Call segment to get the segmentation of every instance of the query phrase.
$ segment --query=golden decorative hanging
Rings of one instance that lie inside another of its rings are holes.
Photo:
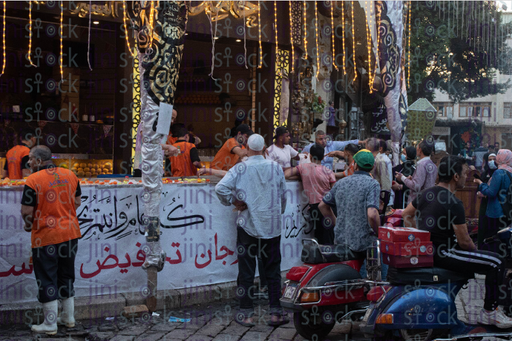
[[[356,53],[355,33],[355,27],[354,8],[354,1],[352,1],[351,4],[351,8],[352,28],[352,41],[353,55],[352,55],[354,67],[354,76],[353,81],[354,83],[357,78],[357,76],[356,59],[355,57]]]
[[[332,65],[336,68],[334,69],[338,70],[338,68],[335,62],[335,42],[334,35],[335,37],[334,18],[334,1],[331,1],[331,31],[332,51]]]
[[[316,52],[316,61],[317,69],[315,77],[318,78],[320,67],[320,55],[318,37],[318,14],[317,1],[315,1],[315,32]]]
[[[291,47],[292,56],[291,63],[292,68],[291,69],[291,73],[294,73],[294,59],[295,61],[294,53],[294,49],[293,30],[293,26],[292,7],[292,1],[289,1],[289,10],[290,28]]]
[[[304,43],[305,57],[303,58],[307,59],[308,58],[307,43],[307,4],[305,0],[303,2],[304,10],[303,8],[304,26]]]

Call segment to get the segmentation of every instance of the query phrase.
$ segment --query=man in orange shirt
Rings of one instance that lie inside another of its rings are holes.
[[[197,176],[197,169],[202,167],[198,153],[197,149],[194,144],[188,142],[189,140],[189,136],[188,131],[184,128],[180,128],[177,133],[177,141],[172,145],[181,151],[177,156],[173,156],[169,158],[171,162],[171,172],[172,176],[176,177],[189,176]]]
[[[36,145],[36,136],[34,130],[30,128],[26,128],[21,131],[20,136],[21,144],[15,146],[8,151],[6,155],[6,162],[1,173],[2,178],[8,177],[11,179],[21,179],[30,175],[30,169],[28,165],[28,156],[31,148]]]
[[[235,131],[236,135],[226,141],[222,147],[217,153],[214,158],[211,164],[211,168],[221,170],[228,170],[232,167],[241,159],[247,155],[247,151],[245,147],[248,137],[254,134],[247,124],[242,124],[237,127]]]
[[[81,236],[76,210],[81,205],[81,191],[78,178],[69,170],[55,166],[51,159],[51,150],[45,146],[36,146],[29,152],[29,164],[33,172],[27,179],[23,192],[21,212],[25,224],[24,228],[27,232],[31,232],[32,256],[34,273],[38,283],[38,300],[43,304],[44,320],[42,324],[32,326],[32,331],[52,335],[57,334],[57,323],[71,327],[75,326],[74,311],[74,298],[75,262],[78,240]],[[57,318],[58,304],[57,299],[62,299],[62,317]]]

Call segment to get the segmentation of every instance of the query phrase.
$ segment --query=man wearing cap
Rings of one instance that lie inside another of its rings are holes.
[[[378,230],[380,219],[378,210],[380,194],[380,186],[378,182],[369,175],[374,165],[374,158],[372,153],[368,150],[362,149],[354,155],[355,167],[354,175],[338,180],[331,190],[324,196],[323,201],[319,204],[319,208],[323,216],[334,225],[335,240],[337,244],[343,245],[350,252],[362,258],[366,258],[366,250],[372,246],[373,242],[377,240]],[[332,207],[336,207],[337,217],[334,216]]]
[[[274,161],[281,165],[284,171],[285,170],[291,167],[291,159],[299,160],[300,158],[297,151],[289,145],[291,138],[289,131],[286,127],[277,127],[274,138],[276,142],[266,150],[266,158]]]
[[[284,314],[279,301],[281,294],[281,273],[280,269],[281,257],[280,248],[282,215],[286,207],[286,199],[285,195],[286,185],[284,174],[279,164],[263,157],[263,150],[265,146],[263,136],[254,133],[247,141],[247,160],[238,164],[231,168],[216,186],[215,190],[221,203],[227,206],[234,205],[239,212],[236,222],[237,226],[238,282],[237,294],[240,299],[240,309],[235,318],[236,323],[246,326],[254,326],[252,316],[254,311],[252,298],[257,288],[253,285],[257,258],[261,259],[268,285],[269,303],[271,318],[266,323],[273,326],[284,324],[289,321]]]
[[[327,141],[327,137],[325,132],[321,130],[317,130],[315,134],[315,143],[324,147],[325,153],[326,155],[322,161],[321,164],[326,167],[332,170],[333,166],[333,158],[327,155],[334,151],[340,150],[344,150],[345,146],[351,143],[356,144],[363,144],[364,141],[355,140],[343,141],[333,141],[331,140]],[[313,142],[305,147],[303,151],[309,153],[311,146],[315,145]]]
[[[235,136],[227,140],[215,156],[211,164],[211,168],[219,170],[228,170],[232,167],[241,159],[247,155],[247,150],[245,149],[245,145],[247,140],[253,133],[249,126],[245,124],[241,124],[236,128],[235,132]]]

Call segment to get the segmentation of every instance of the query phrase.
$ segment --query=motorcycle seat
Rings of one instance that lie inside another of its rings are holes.
[[[401,268],[389,267],[387,275],[387,280],[392,284],[416,284],[419,280],[421,284],[434,284],[451,282],[462,281],[466,281],[471,278],[464,274],[437,267],[421,268]]]
[[[316,264],[336,262],[341,262],[351,260],[361,259],[365,257],[365,253],[353,252],[349,249],[341,245],[319,245],[315,243],[313,244],[307,244],[303,245],[301,256],[301,261],[305,263],[312,264]]]

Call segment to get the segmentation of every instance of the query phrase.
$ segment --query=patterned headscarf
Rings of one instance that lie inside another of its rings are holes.
[[[503,169],[511,173],[512,173],[512,151],[505,149],[500,149],[497,154],[496,158],[496,162],[498,165],[498,169]]]

